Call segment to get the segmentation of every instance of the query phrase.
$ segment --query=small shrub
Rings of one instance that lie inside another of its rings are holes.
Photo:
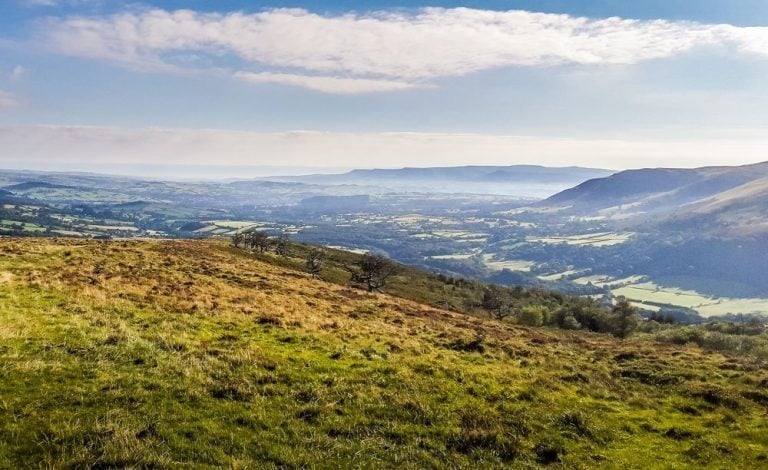
[[[272,315],[260,315],[256,320],[257,323],[261,325],[268,325],[281,326],[282,322],[280,318]]]
[[[449,449],[465,454],[483,450],[490,451],[497,455],[501,460],[507,462],[515,459],[520,454],[520,445],[518,437],[505,427],[494,413],[473,408],[469,408],[461,413],[460,431],[447,442]]]
[[[536,459],[539,464],[547,465],[562,462],[562,456],[566,454],[566,450],[561,444],[550,442],[540,442],[535,446],[534,451],[536,455]]]
[[[573,431],[578,435],[588,437],[592,435],[592,433],[586,417],[581,412],[567,412],[556,420],[557,424],[562,428]]]
[[[319,407],[315,406],[308,406],[304,407],[297,411],[296,418],[311,424],[315,424],[319,421],[322,411]]]
[[[476,336],[471,340],[459,339],[450,344],[449,348],[454,350],[466,352],[477,352],[481,353],[485,351],[485,335],[481,332],[477,332]]]

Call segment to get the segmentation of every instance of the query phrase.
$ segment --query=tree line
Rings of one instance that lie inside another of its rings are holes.
[[[629,336],[637,329],[640,319],[637,308],[633,307],[625,298],[619,298],[615,306],[608,310],[594,302],[587,299],[563,303],[554,308],[541,303],[526,302],[526,290],[519,286],[509,287],[492,284],[485,287],[481,304],[483,309],[487,311],[491,317],[500,320],[511,318],[516,319],[518,323],[529,326],[549,326],[565,329],[575,330],[580,329],[603,333],[609,333],[620,338],[625,338]]]
[[[353,286],[364,288],[369,292],[380,291],[386,286],[392,276],[396,275],[399,271],[399,266],[391,261],[383,255],[366,253],[361,256],[354,264],[343,266],[350,274],[350,282]],[[233,243],[236,248],[248,249],[261,253],[272,251],[279,255],[288,257],[291,253],[291,241],[289,235],[284,232],[276,237],[272,237],[264,231],[251,230],[236,233],[233,237]],[[325,251],[319,248],[311,248],[307,253],[304,260],[304,269],[315,279],[321,279],[321,274],[323,270],[326,257]]]
[[[538,292],[518,286],[487,285],[451,278],[436,274],[447,285],[465,284],[476,289],[482,289],[482,298],[479,307],[495,320],[504,321],[514,320],[518,323],[529,326],[547,326],[574,330],[578,329],[611,334],[620,338],[627,338],[638,328],[640,320],[637,309],[622,297],[609,311],[590,299],[574,298],[554,292]],[[357,258],[353,264],[343,264],[343,268],[350,273],[349,281],[351,285],[372,292],[379,292],[386,287],[392,277],[401,272],[401,267],[382,255],[367,253]],[[233,236],[233,242],[236,247],[263,253],[273,251],[280,256],[290,256],[292,248],[289,236],[284,233],[276,237],[271,237],[264,231],[244,231]],[[324,249],[312,246],[304,255],[303,268],[315,279],[321,279],[327,257]]]

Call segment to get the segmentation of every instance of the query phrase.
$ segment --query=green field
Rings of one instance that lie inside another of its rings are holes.
[[[105,231],[123,231],[136,232],[140,230],[134,226],[128,225],[103,225],[90,224],[85,227],[92,230]]]
[[[530,271],[536,264],[535,262],[524,260],[495,260],[494,255],[492,254],[483,254],[483,262],[488,269],[495,271],[500,271],[506,269],[513,271]]]
[[[659,286],[651,282],[645,282],[625,286],[612,291],[614,295],[623,296],[630,300],[641,302],[650,302],[684,307],[693,309],[703,316],[723,315],[731,313],[736,314],[745,314],[756,313],[768,315],[768,299],[743,299],[721,298],[702,295],[694,291]]]
[[[112,241],[2,239],[0,249],[0,468],[546,468],[762,468],[768,459],[767,364],[755,353],[721,353],[641,336],[627,340],[583,332],[524,327],[434,308],[400,297],[355,290],[344,284],[315,280],[291,267],[303,259],[246,254],[215,241]],[[392,292],[404,295],[451,295],[463,287],[423,275],[399,278]],[[323,273],[328,279],[342,274],[342,270]]]
[[[17,226],[21,226],[22,231],[32,233],[37,232],[41,232],[45,231],[45,228],[39,225],[34,223],[17,221],[11,220],[0,220],[0,230],[14,230]]]
[[[570,269],[569,270],[552,274],[546,275],[541,275],[536,277],[539,279],[545,281],[556,281],[561,279],[561,278],[573,276],[585,271],[586,270]]]
[[[586,246],[600,247],[605,246],[610,246],[620,244],[625,242],[635,235],[633,232],[603,232],[599,233],[595,233],[579,235],[565,236],[529,237],[527,241],[535,243],[556,244],[565,243],[569,245]]]

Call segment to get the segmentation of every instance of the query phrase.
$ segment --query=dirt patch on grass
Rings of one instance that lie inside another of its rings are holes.
[[[0,284],[3,284],[11,282],[14,276],[11,272],[4,271],[6,272],[0,272]]]

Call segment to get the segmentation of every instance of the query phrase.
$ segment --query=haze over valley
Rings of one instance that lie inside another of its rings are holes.
[[[115,238],[227,237],[254,228],[271,234],[290,233],[297,240],[358,251],[382,253],[397,261],[449,274],[511,285],[539,286],[579,295],[605,297],[609,303],[614,295],[623,295],[648,313],[664,309],[706,317],[747,314],[768,314],[768,278],[765,271],[766,207],[763,199],[768,163],[738,167],[633,170],[615,173],[608,170],[527,166],[431,168],[392,170],[356,170],[348,173],[215,182],[164,181],[80,174],[3,172],[3,232],[7,234]],[[545,188],[569,185],[573,186],[544,198],[533,196]]]

